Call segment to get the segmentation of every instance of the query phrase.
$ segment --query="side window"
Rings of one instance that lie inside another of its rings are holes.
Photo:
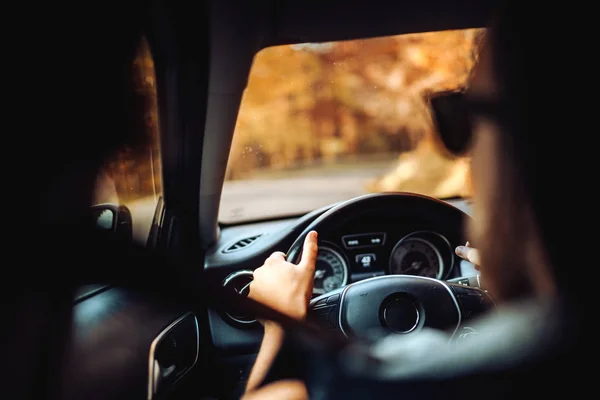
[[[153,58],[147,42],[143,37],[139,45],[131,68],[133,84],[133,98],[132,107],[133,117],[137,119],[133,124],[134,128],[141,131],[134,134],[142,139],[134,143],[126,145],[116,151],[106,162],[103,169],[97,177],[94,204],[109,203],[126,206],[131,213],[133,228],[133,240],[139,243],[145,243],[148,237],[155,210],[162,193],[162,176],[155,71]]]

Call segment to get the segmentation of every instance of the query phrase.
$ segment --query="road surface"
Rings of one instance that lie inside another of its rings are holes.
[[[219,221],[231,223],[280,216],[300,214],[331,204],[368,193],[365,186],[372,180],[385,174],[394,166],[393,160],[385,159],[383,160],[340,165],[318,166],[292,171],[266,173],[254,179],[225,182],[220,206]],[[156,201],[152,196],[126,204],[132,212],[135,240],[141,243],[145,243],[149,232],[156,205]],[[453,203],[466,212],[470,212],[468,204]]]
[[[219,220],[223,222],[236,222],[244,220],[252,220],[275,216],[299,214],[367,193],[367,184],[375,178],[381,176],[394,166],[393,162],[394,158],[360,163],[319,166],[293,171],[265,174],[264,178],[236,181],[226,181],[224,185],[219,216]]]
[[[230,181],[225,182],[220,209],[219,220],[223,222],[238,222],[246,220],[253,220],[276,216],[299,214],[330,204],[349,199],[366,193],[366,184],[375,177],[383,175],[394,163],[389,157],[382,160],[357,163],[307,167],[293,171],[259,173],[257,178],[248,180]],[[139,243],[145,243],[149,233],[156,205],[156,199],[151,196],[124,204],[131,210],[133,225],[133,237]]]

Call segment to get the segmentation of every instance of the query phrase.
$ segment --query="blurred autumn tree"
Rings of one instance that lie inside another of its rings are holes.
[[[155,197],[162,193],[161,171],[157,97],[155,83],[155,72],[153,58],[147,41],[142,37],[132,64],[131,85],[132,97],[129,104],[132,118],[130,129],[134,130],[137,141],[121,148],[107,162],[104,169],[99,176],[96,190],[95,203],[107,202],[123,204],[151,196]]]
[[[433,138],[435,132],[425,94],[463,88],[476,61],[477,44],[485,31],[472,29],[468,30],[425,33],[331,43],[277,46],[265,49],[256,55],[240,108],[225,179],[246,179],[258,170],[297,167],[317,162],[334,162],[344,157],[386,153],[400,154],[395,171],[370,183],[367,189],[374,191],[399,190],[415,191],[442,197],[467,193],[468,160],[447,159]]]

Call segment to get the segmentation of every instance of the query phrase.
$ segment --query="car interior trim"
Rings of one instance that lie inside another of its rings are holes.
[[[178,380],[180,379],[196,365],[199,355],[200,339],[200,335],[197,316],[192,312],[187,312],[173,322],[157,335],[151,344],[149,353],[148,370],[148,394],[147,399],[152,400],[154,396],[155,379],[154,376],[154,365],[156,348],[164,337],[175,327],[187,318],[191,316],[193,317],[196,330],[196,355],[193,363],[186,372]]]

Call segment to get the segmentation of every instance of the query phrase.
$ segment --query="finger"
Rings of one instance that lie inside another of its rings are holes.
[[[296,380],[281,380],[261,387],[261,388],[247,392],[242,398],[242,400],[288,399],[291,400],[304,400],[309,398],[307,390],[303,382]]]
[[[479,254],[477,250],[475,249],[472,250],[476,250],[471,254],[467,256],[477,261],[476,263],[471,261],[474,265],[476,270],[480,271],[479,270],[480,268],[479,267],[480,263],[479,262]],[[465,245],[467,248],[471,248],[471,243],[468,241],[466,241]]]
[[[467,259],[477,267],[480,265],[480,259],[479,252],[477,249],[473,248],[468,248],[467,255]]]
[[[458,256],[472,263],[477,266],[481,265],[480,264],[480,259],[478,250],[474,248],[463,246],[458,246],[455,251]]]
[[[267,258],[270,259],[275,260],[279,260],[286,261],[286,254],[280,251],[277,251],[273,253]]]
[[[318,249],[318,245],[317,241],[318,235],[316,231],[310,231],[306,237],[303,248],[302,257],[299,265],[313,272],[315,267],[317,257]]]

